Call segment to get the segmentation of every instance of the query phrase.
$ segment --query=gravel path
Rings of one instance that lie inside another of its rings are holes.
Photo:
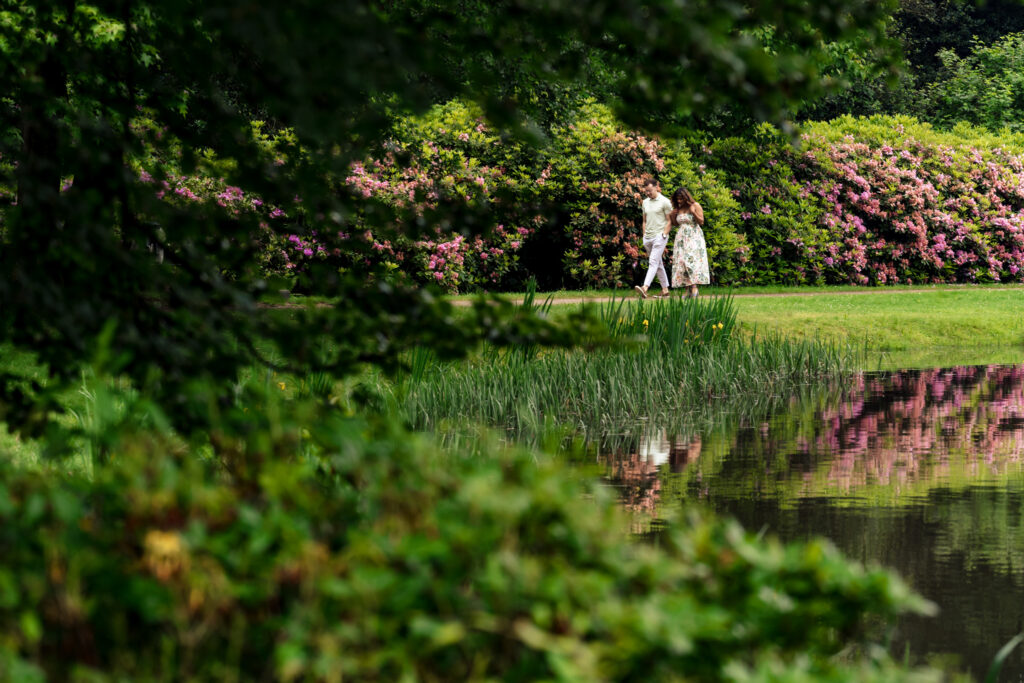
[[[893,290],[877,289],[807,292],[749,293],[732,293],[733,298],[803,297],[810,297],[822,295],[861,295],[884,294],[905,294],[922,293],[955,292],[959,290],[950,287],[936,288],[892,289]],[[578,304],[587,302],[598,303],[610,301],[611,297],[570,297],[555,298],[552,303],[559,304]],[[1016,287],[986,287],[983,291],[1004,291],[1019,290],[1024,295],[1024,288]],[[451,303],[456,306],[469,306],[472,300],[458,300]],[[539,303],[544,303],[546,296],[542,293],[538,293],[535,300]],[[636,293],[623,291],[623,298],[637,297]],[[968,291],[969,285],[958,291]],[[650,297],[652,301],[657,297]]]
[[[934,293],[943,292],[970,291],[1020,291],[1024,296],[1024,287],[987,287],[982,290],[976,290],[970,285],[963,285],[961,290],[955,287],[899,289],[873,289],[832,291],[828,290],[809,292],[748,293],[736,292],[732,293],[733,298],[803,297],[810,297],[822,295],[853,295]],[[578,304],[587,302],[598,303],[611,301],[612,297],[563,296],[554,299],[553,304]],[[308,304],[283,302],[275,304],[260,304],[261,308],[287,309],[292,308],[303,308]],[[450,302],[455,306],[470,306],[473,300],[469,299],[461,299]],[[620,298],[636,298],[636,292],[624,290]],[[547,297],[544,293],[537,293],[536,303],[543,303]],[[318,303],[316,307],[331,307],[331,303]],[[507,296],[513,300],[519,300],[521,295]],[[657,300],[652,295],[651,300]],[[709,295],[715,296],[719,293]]]

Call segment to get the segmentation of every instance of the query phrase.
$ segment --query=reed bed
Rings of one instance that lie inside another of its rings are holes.
[[[478,424],[505,429],[516,440],[549,440],[552,434],[568,432],[599,440],[609,434],[632,432],[639,426],[653,421],[678,424],[681,417],[706,415],[709,409],[762,409],[803,385],[837,380],[852,372],[863,359],[864,350],[836,342],[794,341],[766,335],[743,340],[732,336],[736,325],[735,307],[730,297],[707,297],[695,300],[675,299],[657,301],[617,300],[601,304],[598,312],[619,342],[614,348],[544,352],[536,349],[484,350],[472,360],[456,364],[441,364],[420,350],[409,358],[410,373],[386,389],[388,408],[402,414],[414,428],[443,432]]]

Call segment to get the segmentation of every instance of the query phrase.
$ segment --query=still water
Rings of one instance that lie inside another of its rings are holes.
[[[949,671],[967,671],[980,681],[1000,646],[1024,629],[1024,365],[991,365],[865,374],[852,379],[848,385],[792,398],[786,407],[759,419],[724,417],[714,428],[674,433],[655,430],[632,447],[603,459],[607,481],[618,489],[624,505],[633,512],[637,531],[656,526],[668,509],[697,499],[739,520],[748,530],[762,530],[788,541],[825,536],[852,558],[896,569],[917,591],[940,606],[939,617],[904,619],[893,644],[894,654],[917,663],[931,662]],[[1004,665],[1001,680],[1024,680],[1024,647],[1019,647]]]

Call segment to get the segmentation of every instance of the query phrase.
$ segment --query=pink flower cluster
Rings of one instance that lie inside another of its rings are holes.
[[[568,247],[563,256],[563,273],[573,285],[586,288],[621,286],[633,282],[642,264],[638,238],[638,219],[644,181],[649,177],[657,177],[666,169],[661,143],[636,133],[620,130],[612,125],[592,119],[578,124],[568,131],[563,140],[567,154],[554,162],[561,182],[549,185],[550,200],[567,208],[571,219],[565,228],[568,238]],[[593,144],[599,153],[578,158],[571,154],[573,149],[584,148]]]
[[[420,144],[392,142],[389,151],[380,158],[352,164],[345,182],[357,197],[372,198],[421,217],[444,202],[486,208],[490,214],[514,219],[518,207],[502,205],[491,197],[496,190],[507,190],[516,186],[517,181],[499,166],[478,161],[486,156],[486,150],[480,150],[479,157],[464,153],[467,146],[472,148],[487,130],[482,123],[474,122],[469,130],[450,133],[446,130],[437,131],[438,139],[427,139]],[[437,227],[430,239],[398,242],[378,251],[378,256],[385,264],[403,261],[417,265],[416,271],[404,270],[422,282],[436,284],[449,291],[479,287],[500,287],[502,280],[517,266],[517,254],[531,230],[525,227],[508,229],[499,224],[487,237],[466,238]],[[398,164],[398,151],[408,151],[409,165]],[[528,216],[521,223],[537,218]]]
[[[750,261],[745,264],[737,254],[720,253],[712,268],[719,274],[737,274],[733,280],[751,283],[785,282],[789,283],[818,282],[865,284],[893,284],[1022,281],[1024,266],[1024,158],[1002,149],[924,142],[904,132],[900,141],[866,142],[851,134],[833,140],[820,133],[803,136],[800,152],[783,140],[728,139],[716,144],[714,160],[740,206],[736,229],[751,247]],[[709,248],[714,246],[715,233],[708,234]]]
[[[828,265],[846,280],[857,283],[967,282],[1019,280],[1024,258],[1024,174],[1021,159],[999,149],[988,151],[927,146],[909,138],[898,152],[889,146],[872,147],[864,143],[820,144],[809,155],[810,183],[829,208],[822,220],[832,238],[828,251],[833,261]]]

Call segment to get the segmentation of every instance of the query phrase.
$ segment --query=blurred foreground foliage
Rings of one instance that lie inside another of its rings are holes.
[[[896,669],[881,648],[885,624],[903,612],[927,613],[931,608],[888,572],[859,570],[823,541],[784,547],[693,511],[646,544],[629,542],[628,521],[607,490],[579,482],[556,465],[538,463],[534,454],[492,444],[493,457],[460,457],[386,419],[348,418],[297,403],[277,405],[277,419],[233,447],[268,456],[241,475],[228,475],[218,460],[192,451],[171,434],[157,430],[120,430],[106,465],[86,477],[30,472],[0,464],[0,680],[155,680],[251,680],[906,680],[927,674]]]

